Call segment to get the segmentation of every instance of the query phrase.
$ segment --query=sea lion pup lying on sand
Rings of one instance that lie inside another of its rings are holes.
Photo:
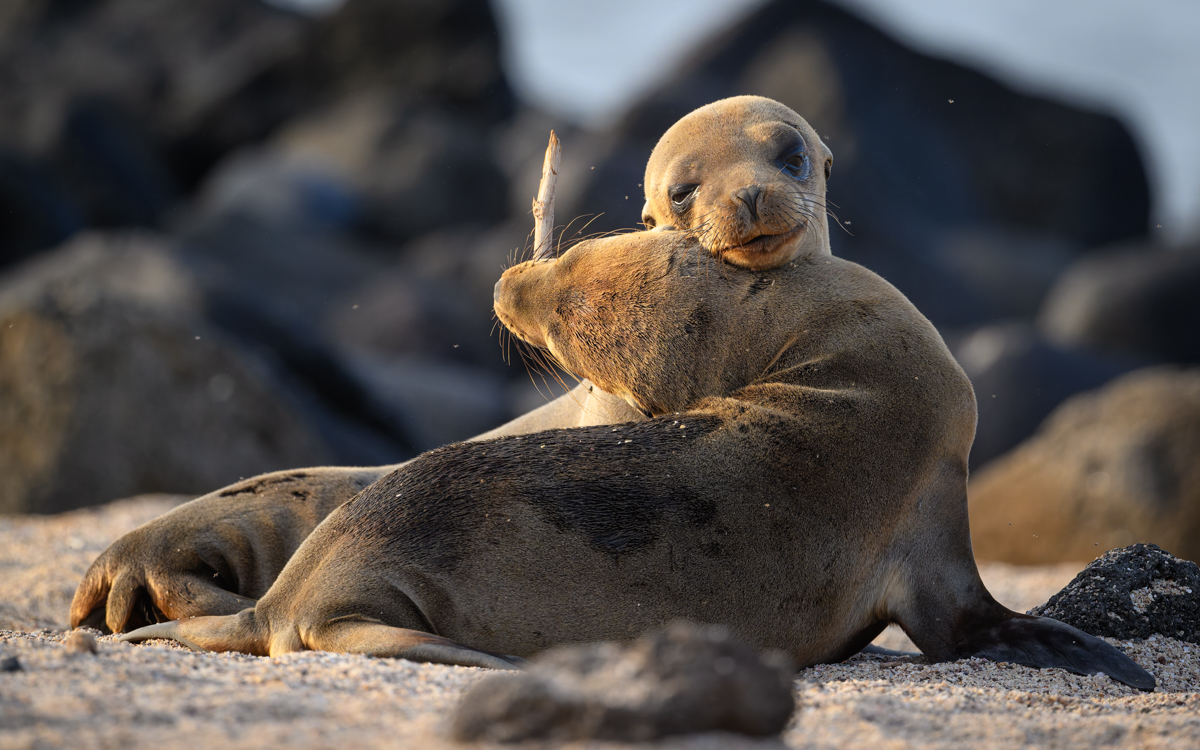
[[[180,620],[134,630],[124,640],[168,637],[198,648],[275,655],[308,648],[501,668],[554,644],[632,638],[676,618],[722,624],[759,648],[781,648],[800,665],[842,660],[867,644],[890,622],[898,622],[932,661],[973,656],[1108,675],[1139,688],[1153,688],[1154,679],[1116,648],[1059,622],[1013,613],[994,601],[979,579],[970,549],[966,497],[967,456],[976,423],[971,385],[930,323],[895,289],[865,268],[821,254],[808,254],[774,271],[749,271],[714,262],[688,235],[664,232],[630,234],[581,243],[556,260],[521,264],[506,271],[496,288],[496,314],[513,333],[652,417],[646,421],[456,444],[422,455],[335,510],[305,541],[258,604],[235,615]]]
[[[146,524],[117,541],[93,563],[76,593],[71,612],[71,626],[87,625],[118,632],[162,619],[239,612],[265,593],[301,542],[329,513],[369,485],[398,468],[400,464],[377,467],[317,467],[258,476],[215,491]],[[646,170],[644,222],[660,230],[674,225],[696,233],[709,255],[751,269],[782,265],[802,253],[829,254],[828,226],[824,213],[824,193],[832,157],[813,129],[786,106],[762,97],[734,97],[697,109],[667,131],[652,153]],[[557,428],[621,423],[645,419],[641,411],[585,382],[553,402],[480,436],[476,440]],[[691,189],[684,197],[681,185]]]

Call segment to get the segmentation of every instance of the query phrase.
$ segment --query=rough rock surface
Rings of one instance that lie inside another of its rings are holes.
[[[1054,618],[1092,634],[1124,639],[1148,639],[1152,634],[1200,644],[1200,566],[1188,560],[1182,560],[1153,544],[1135,544],[1128,547],[1109,551],[1091,563],[1066,587],[1030,613]]]
[[[1200,445],[1200,369],[1162,367],[1137,370],[1096,391],[1075,396],[1056,409],[1029,440],[974,474],[968,488],[973,548],[978,558],[1024,564],[1043,564],[1073,560],[1085,562],[1104,551],[1137,542],[1155,543],[1185,559],[1200,560]]]
[[[724,628],[677,623],[662,631],[644,637],[631,644],[603,643],[555,649],[538,658],[529,672],[493,676],[472,687],[451,719],[451,733],[456,739],[512,742],[532,739],[648,741],[671,735],[718,730],[760,736],[776,735],[784,729],[795,706],[790,686],[794,667],[780,654],[759,655],[748,646],[730,637]]]
[[[201,317],[202,300],[190,277],[158,240],[143,235],[87,236],[8,275],[0,285],[0,477],[0,512],[56,512],[146,492],[203,492],[263,471],[331,462],[331,453],[294,401],[254,356],[219,336]]]

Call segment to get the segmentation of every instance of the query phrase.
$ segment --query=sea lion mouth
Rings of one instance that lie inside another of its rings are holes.
[[[794,228],[786,232],[778,234],[761,234],[749,241],[738,245],[730,245],[723,248],[714,249],[713,254],[718,256],[733,252],[748,254],[771,254],[801,235],[807,227],[807,222],[802,222]]]

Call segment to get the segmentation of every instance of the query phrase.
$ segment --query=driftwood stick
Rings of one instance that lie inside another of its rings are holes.
[[[552,129],[545,156],[542,175],[537,196],[532,202],[532,210],[535,221],[533,260],[541,260],[554,257],[553,235],[554,223],[554,198],[561,155],[561,143]]]

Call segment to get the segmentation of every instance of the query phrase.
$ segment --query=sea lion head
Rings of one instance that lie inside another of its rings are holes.
[[[735,290],[759,278],[733,268],[722,274],[690,233],[663,231],[628,233],[582,241],[555,259],[527,261],[507,269],[494,288],[494,309],[500,322],[517,338],[549,353],[562,369],[589,380],[605,392],[622,399],[648,417],[680,410],[700,396],[720,394],[751,381],[751,357],[741,353],[735,358],[739,376],[730,375],[727,353],[738,349],[731,343],[745,331],[754,330],[756,348],[769,348],[771,322],[739,303],[751,296]]]
[[[674,124],[660,139],[648,161],[644,181],[646,200],[642,220],[649,229],[671,228],[694,233],[707,252],[732,264],[752,270],[777,268],[803,253],[830,254],[825,204],[825,189],[832,165],[832,154],[811,126],[788,107],[765,97],[741,96],[721,100],[697,109]]]

